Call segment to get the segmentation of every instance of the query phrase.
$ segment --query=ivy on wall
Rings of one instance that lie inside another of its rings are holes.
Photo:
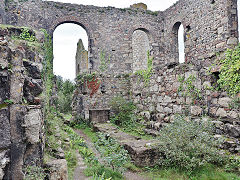
[[[225,53],[225,58],[221,59],[220,62],[221,66],[220,71],[219,78],[217,81],[218,84],[220,88],[228,93],[229,95],[234,96],[240,93],[240,45],[239,45],[234,49],[228,49]]]

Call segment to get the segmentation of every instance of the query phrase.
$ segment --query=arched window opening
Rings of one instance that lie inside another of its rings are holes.
[[[139,30],[135,30],[132,37],[132,41],[133,55],[133,72],[135,72],[139,70],[147,69],[148,62],[148,55],[147,55],[150,50],[149,40],[147,32],[146,32],[143,30],[137,29]]]
[[[86,32],[84,28],[83,28],[79,25],[72,23],[65,23],[60,25],[58,25],[53,34],[53,52],[54,56],[53,63],[53,70],[55,75],[59,75],[66,79],[74,80],[77,75],[82,71],[80,70],[84,70],[89,67],[88,66],[87,60],[84,61],[85,66],[82,66],[82,58],[78,58],[84,56],[85,59],[88,59],[88,51],[84,48],[89,46],[88,45],[88,37]]]
[[[184,49],[185,51],[184,38],[184,28],[182,24],[180,23],[182,22],[178,22],[173,26],[174,42],[174,53],[176,56],[177,59],[178,57],[178,62],[180,63],[184,63],[185,61],[185,54]],[[190,30],[190,25],[189,28]]]
[[[182,24],[181,24],[178,31],[178,44],[179,50],[178,48],[179,54],[179,63],[184,63],[185,61],[185,55],[184,48],[185,50],[184,41],[184,28]]]

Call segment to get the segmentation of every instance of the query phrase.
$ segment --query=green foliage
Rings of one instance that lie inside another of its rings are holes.
[[[105,178],[105,172],[100,176],[96,174],[95,173],[92,179],[95,180],[110,180],[113,178]]]
[[[13,65],[10,63],[8,63],[8,72],[13,73]]]
[[[22,31],[20,35],[18,36],[14,36],[11,38],[16,39],[24,40],[30,42],[35,42],[36,40],[36,38],[34,34],[30,32],[31,31],[27,28],[21,28],[21,32]]]
[[[28,167],[24,168],[24,173],[25,177],[24,180],[44,180],[47,174],[45,173],[45,169],[41,167],[35,166],[26,166]]]
[[[187,179],[194,180],[239,180],[240,177],[238,175],[231,173],[225,172],[224,169],[220,168],[217,167],[213,165],[207,164],[207,165],[194,171],[193,171],[191,175],[188,174],[184,171],[182,171],[176,168],[159,169],[159,167],[153,168],[155,169],[150,169],[146,172],[144,172],[144,175],[150,179],[163,180],[189,180]]]
[[[234,109],[239,110],[240,108],[240,98],[234,98],[230,104],[229,105],[230,109]]]
[[[194,84],[195,82],[196,84],[196,77],[192,75],[191,75],[186,79],[186,81],[184,76],[180,76],[178,77],[178,81],[181,83],[178,89],[178,93],[183,93],[181,94],[185,97],[189,97],[192,98],[192,101],[196,100],[200,100],[202,99],[201,90],[197,88]]]
[[[136,106],[133,103],[133,102],[125,100],[125,99],[119,96],[118,97],[114,97],[110,102],[110,106],[114,113],[114,114],[111,118],[110,116],[110,121],[114,124],[120,127],[120,129],[134,136],[136,136],[140,137],[144,139],[152,139],[152,136],[149,136],[144,133],[145,126],[139,123],[140,119],[141,121],[141,117],[136,116],[135,112],[134,111],[136,110]]]
[[[95,165],[97,166],[93,166],[88,168],[84,170],[84,174],[87,176],[93,176],[93,179],[96,180],[100,180],[98,179],[103,180],[101,179],[106,180],[122,180],[123,178],[122,174],[118,172],[114,171],[110,168],[107,168],[102,165]]]
[[[63,80],[62,77],[58,76],[57,77],[56,81],[57,87],[57,94],[58,96],[56,102],[56,106],[61,113],[70,113],[72,110],[71,104],[72,102],[72,98],[75,88],[75,84],[69,80]]]
[[[220,60],[221,67],[220,70],[219,79],[217,82],[220,88],[225,91],[228,92],[229,95],[234,96],[240,92],[240,45],[239,45],[234,49],[228,49],[225,53],[225,58]]]
[[[65,160],[66,158],[68,168],[70,172],[73,172],[76,166],[77,166],[77,162],[76,151],[75,149],[72,149],[68,151],[65,151]]]
[[[148,85],[153,72],[152,70],[153,64],[152,66],[153,62],[153,57],[150,57],[150,51],[147,51],[147,69],[143,70],[139,70],[134,73],[141,78],[145,84],[146,87]]]
[[[190,173],[194,170],[205,166],[210,163],[221,166],[227,163],[227,155],[223,154],[217,147],[223,142],[220,140],[216,140],[213,135],[214,129],[213,125],[208,121],[200,122],[196,122],[192,121],[188,122],[184,120],[184,117],[180,116],[176,116],[175,121],[167,126],[161,129],[159,139],[159,151],[162,155],[160,157],[159,161],[159,165],[166,168],[178,168],[181,170],[185,170]]]
[[[100,64],[99,68],[101,72],[105,72],[108,67],[108,66],[110,62],[110,54],[107,59],[106,57],[106,53],[104,51],[100,51]]]
[[[109,136],[109,135],[101,133],[97,133],[98,140],[95,143],[95,145],[97,149],[101,154],[103,158],[107,165],[109,165],[112,169],[117,171],[119,172],[123,172],[124,170],[124,165],[130,160],[127,152],[121,145],[117,143],[117,141]]]
[[[90,73],[81,73],[83,74],[79,74],[76,79],[77,82],[81,84],[82,84],[87,81],[89,82],[93,81],[96,76],[96,73],[88,74]]]
[[[45,98],[44,104],[45,102],[44,111],[45,115],[47,115],[50,110],[50,98],[52,94],[53,82],[54,75],[53,74],[53,49],[51,36],[49,35],[45,29],[41,29],[41,30],[44,34],[44,36],[45,38],[43,47],[44,51],[44,59],[43,64],[42,81],[43,79],[45,89],[44,94],[44,100]]]
[[[1,104],[0,105],[0,109],[6,108],[8,105],[5,103]]]
[[[135,111],[136,107],[132,102],[128,101],[123,98],[119,96],[113,98],[110,103],[111,108],[115,113],[116,114],[112,117],[111,118],[111,122],[112,122],[117,125],[124,126],[128,126],[130,122],[132,124],[136,122],[136,118],[134,114],[134,109]]]
[[[4,103],[9,105],[14,104],[13,100],[9,99],[5,99],[7,100],[4,100]]]

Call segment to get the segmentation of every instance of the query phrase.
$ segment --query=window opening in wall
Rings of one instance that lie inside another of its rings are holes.
[[[211,0],[211,4],[214,4],[215,2],[215,0]]]
[[[63,79],[67,79],[74,80],[77,74],[78,74],[82,71],[88,68],[88,37],[86,32],[84,28],[79,25],[72,23],[64,23],[62,24],[58,25],[53,34],[53,52],[54,56],[53,65],[53,70],[55,75],[58,75],[63,77]]]
[[[184,63],[185,61],[185,55],[184,48],[185,50],[184,39],[184,28],[182,24],[179,26],[178,35],[178,47],[179,59],[179,63]]]
[[[134,73],[139,70],[147,69],[148,60],[148,56],[147,55],[150,50],[149,40],[147,32],[147,30],[137,29],[139,30],[135,30],[132,37],[132,41],[133,55],[133,71]]]
[[[188,33],[191,29],[191,26],[189,25],[187,27],[186,25],[186,30]]]

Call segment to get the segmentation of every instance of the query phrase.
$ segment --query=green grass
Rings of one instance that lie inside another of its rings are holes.
[[[224,171],[224,169],[216,167],[217,166],[211,165],[209,165],[205,167],[193,172],[192,171],[190,176],[189,173],[177,170],[178,169],[158,169],[160,168],[152,169],[147,170],[149,171],[142,172],[142,175],[154,180],[240,180],[240,176],[236,175],[238,174],[231,173]]]
[[[107,168],[101,165],[99,165],[92,167],[88,167],[88,168],[84,170],[84,174],[88,177],[93,176],[96,174],[98,175],[102,175],[104,172],[104,178],[109,179],[107,178],[111,178],[111,180],[122,180],[123,178],[122,174],[118,172],[114,171],[110,168]]]

